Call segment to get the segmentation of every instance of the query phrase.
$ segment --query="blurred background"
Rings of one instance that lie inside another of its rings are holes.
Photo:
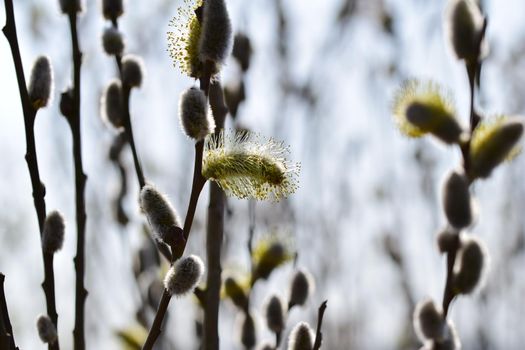
[[[238,61],[230,58],[220,78],[230,97],[230,107],[236,105],[235,120],[229,116],[226,124],[245,127],[289,144],[293,161],[301,161],[300,189],[288,199],[277,204],[228,199],[222,264],[225,272],[247,273],[250,259],[246,244],[251,227],[257,239],[274,232],[290,240],[298,254],[296,264],[311,271],[318,288],[306,307],[292,310],[286,332],[301,319],[315,325],[319,302],[329,299],[323,329],[326,349],[415,349],[418,345],[412,330],[411,315],[416,302],[428,296],[441,301],[445,277],[445,262],[435,247],[435,233],[445,222],[439,202],[442,176],[460,163],[459,150],[444,146],[430,139],[408,140],[399,133],[391,119],[390,106],[395,89],[408,77],[430,78],[446,86],[454,96],[462,121],[468,123],[468,83],[463,64],[454,58],[443,32],[444,0],[228,0],[234,31],[249,38],[252,53],[249,67],[244,71]],[[99,1],[88,0],[78,28],[84,57],[82,69],[82,124],[85,170],[87,174],[87,276],[86,328],[88,349],[121,349],[128,334],[140,334],[140,318],[151,318],[156,300],[160,273],[143,227],[145,220],[138,210],[137,187],[130,150],[123,149],[121,159],[128,185],[118,220],[114,203],[123,182],[118,167],[107,156],[116,134],[100,120],[100,96],[105,86],[116,74],[115,61],[102,50],[101,33],[108,23],[102,18]],[[453,304],[451,314],[465,349],[521,349],[525,341],[524,312],[525,278],[522,268],[525,262],[525,157],[498,168],[490,179],[474,184],[480,215],[471,232],[485,240],[492,259],[485,287],[470,297],[461,297]],[[147,73],[143,86],[132,94],[131,112],[137,146],[146,177],[168,195],[180,213],[185,213],[191,184],[193,144],[179,129],[177,100],[182,90],[196,84],[173,67],[167,51],[166,32],[173,29],[167,25],[183,1],[173,0],[127,1],[125,14],[119,21],[126,40],[126,51],[143,57]],[[72,144],[68,125],[58,110],[59,95],[71,82],[70,36],[67,17],[60,14],[58,1],[16,0],[15,9],[19,41],[26,78],[37,55],[49,55],[55,74],[54,103],[38,113],[35,129],[40,171],[47,190],[46,207],[62,211],[68,222],[64,249],[54,258],[60,335],[63,349],[71,348],[74,317],[74,257],[76,244]],[[37,315],[46,311],[41,285],[43,274],[38,228],[26,164],[23,119],[12,58],[7,41],[1,36],[0,49],[0,271],[6,275],[6,296],[18,346],[22,349],[43,349],[34,325]],[[522,0],[486,1],[482,2],[489,19],[487,35],[491,50],[482,70],[479,108],[486,115],[524,113],[525,105],[525,4]],[[162,347],[166,349],[197,349],[195,323],[202,315],[193,298],[173,299]],[[294,269],[292,262],[255,286],[252,302],[259,341],[273,339],[260,314],[268,294],[283,291]],[[220,314],[220,340],[222,349],[240,349],[235,308],[231,303],[223,302]],[[187,252],[204,256],[207,196],[207,187],[201,196]],[[245,97],[238,106],[234,103],[243,86]],[[0,25],[5,23],[4,5],[0,7]]]

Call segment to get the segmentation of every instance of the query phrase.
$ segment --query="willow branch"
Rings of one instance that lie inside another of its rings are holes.
[[[322,344],[322,340],[323,336],[321,331],[324,314],[325,311],[327,306],[327,300],[325,300],[320,306],[318,310],[318,317],[317,324],[316,337],[314,343],[313,350],[319,350]]]
[[[12,327],[9,316],[5,294],[4,287],[5,275],[0,272],[0,349],[18,350],[15,343]]]
[[[26,138],[26,153],[25,157],[29,172],[31,181],[33,199],[39,226],[40,239],[42,236],[46,213],[45,194],[45,187],[40,178],[35,142],[34,125],[37,111],[32,105],[30,101],[25,81],[26,81],[22,64],[18,41],[12,0],[5,0],[6,20],[6,24],[3,29],[4,34],[9,43],[13,57],[23,112]],[[45,253],[42,249],[42,254],[44,269],[44,280],[41,285],[45,295],[47,313],[55,326],[58,330],[58,315],[56,310],[55,295],[55,289],[53,263],[53,254]],[[59,341],[58,340],[48,346],[49,350],[59,350]]]

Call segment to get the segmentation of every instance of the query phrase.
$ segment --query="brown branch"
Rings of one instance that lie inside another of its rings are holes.
[[[0,272],[0,349],[18,350],[15,343],[12,327],[9,316],[5,294],[4,287],[5,275]]]
[[[146,340],[142,348],[144,350],[151,350],[158,337],[162,331],[162,323],[168,307],[171,298],[171,294],[166,290],[164,291],[159,304],[158,309],[151,327]]]
[[[72,46],[73,74],[73,107],[72,114],[66,117],[69,123],[71,129],[73,142],[73,152],[75,172],[76,224],[77,222],[77,250],[74,262],[76,272],[75,295],[75,324],[73,332],[75,350],[85,350],[85,328],[84,324],[85,312],[85,300],[88,293],[85,287],[84,281],[85,271],[85,230],[86,220],[85,197],[85,186],[87,178],[83,170],[82,155],[80,115],[81,77],[80,71],[81,67],[82,54],[79,47],[77,25],[77,15],[75,11],[68,14],[70,27]]]
[[[23,112],[26,138],[26,153],[25,157],[30,176],[33,193],[32,193],[39,226],[40,239],[42,236],[46,213],[45,194],[45,187],[40,178],[35,142],[34,125],[37,111],[32,105],[30,101],[25,81],[25,77],[21,59],[18,41],[12,0],[5,0],[6,20],[6,24],[3,29],[4,34],[9,43],[13,57]],[[42,255],[44,268],[44,280],[41,285],[45,294],[47,314],[51,319],[56,328],[58,329],[58,315],[56,310],[55,297],[55,289],[53,263],[53,254],[48,254],[42,251]],[[59,350],[59,341],[58,340],[47,347],[51,350]]]
[[[322,344],[323,337],[321,329],[325,310],[326,310],[327,304],[327,300],[325,300],[320,306],[318,310],[318,319],[317,324],[316,337],[314,343],[313,350],[319,350]]]
[[[208,211],[206,247],[207,257],[207,265],[206,304],[204,310],[203,350],[219,349],[219,335],[218,331],[220,294],[221,284],[221,250],[223,241],[224,229],[224,215],[225,199],[223,191],[215,182],[210,182],[210,195]],[[209,99],[216,125],[215,133],[220,132],[223,127],[228,110],[225,104],[221,84],[217,82],[211,84],[209,92],[210,94]]]

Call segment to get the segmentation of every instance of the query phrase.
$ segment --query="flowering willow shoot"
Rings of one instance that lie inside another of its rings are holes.
[[[262,200],[270,199],[278,200],[285,198],[296,191],[298,187],[298,176],[301,164],[292,162],[285,158],[289,150],[283,143],[270,138],[266,138],[247,131],[231,132],[222,131],[216,135],[211,135],[206,138],[202,172],[203,176],[217,183],[227,194],[242,198],[252,198]]]

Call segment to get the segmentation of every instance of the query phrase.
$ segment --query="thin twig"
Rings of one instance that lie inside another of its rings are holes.
[[[207,261],[206,303],[204,309],[203,350],[213,350],[219,348],[219,335],[218,331],[221,278],[221,251],[224,233],[224,214],[225,200],[224,193],[220,187],[214,182],[210,182],[210,195],[208,211],[206,245]],[[209,99],[216,125],[215,134],[219,133],[224,126],[224,123],[228,110],[225,104],[221,84],[217,82],[213,82],[210,87],[210,94]]]
[[[12,327],[9,316],[5,294],[4,287],[5,275],[0,272],[0,348],[2,349],[19,350],[16,346],[13,332]]]
[[[40,239],[42,236],[46,213],[45,194],[45,187],[40,178],[35,142],[34,125],[37,111],[32,105],[30,101],[25,81],[25,77],[21,59],[18,41],[12,0],[5,0],[6,20],[6,24],[3,29],[3,32],[10,45],[16,72],[24,119],[26,139],[26,153],[25,157],[30,175],[31,182],[33,193],[33,198],[39,226]],[[55,288],[53,264],[54,255],[45,253],[42,249],[42,254],[44,269],[44,280],[41,285],[45,295],[47,313],[55,326],[58,330],[58,315],[56,310],[55,295]],[[49,350],[59,350],[59,341],[58,340],[48,346]]]
[[[151,327],[146,340],[142,348],[144,350],[151,350],[158,337],[162,331],[162,323],[171,298],[171,294],[166,290],[164,290],[163,294],[159,303],[158,309]]]
[[[318,317],[317,324],[316,337],[314,343],[313,350],[319,350],[322,344],[322,338],[323,338],[321,329],[325,310],[326,310],[327,304],[327,300],[325,300],[320,306],[318,310]]]
[[[83,170],[81,138],[80,111],[81,77],[80,73],[82,54],[79,47],[77,25],[77,16],[76,12],[68,13],[70,27],[72,46],[73,74],[73,108],[72,115],[67,118],[71,129],[73,142],[73,152],[75,171],[76,223],[77,221],[77,251],[74,260],[76,273],[75,294],[75,326],[73,332],[75,350],[85,350],[85,329],[84,325],[85,305],[85,300],[88,293],[85,287],[84,281],[85,271],[85,230],[86,220],[85,197],[85,186],[87,178]]]

